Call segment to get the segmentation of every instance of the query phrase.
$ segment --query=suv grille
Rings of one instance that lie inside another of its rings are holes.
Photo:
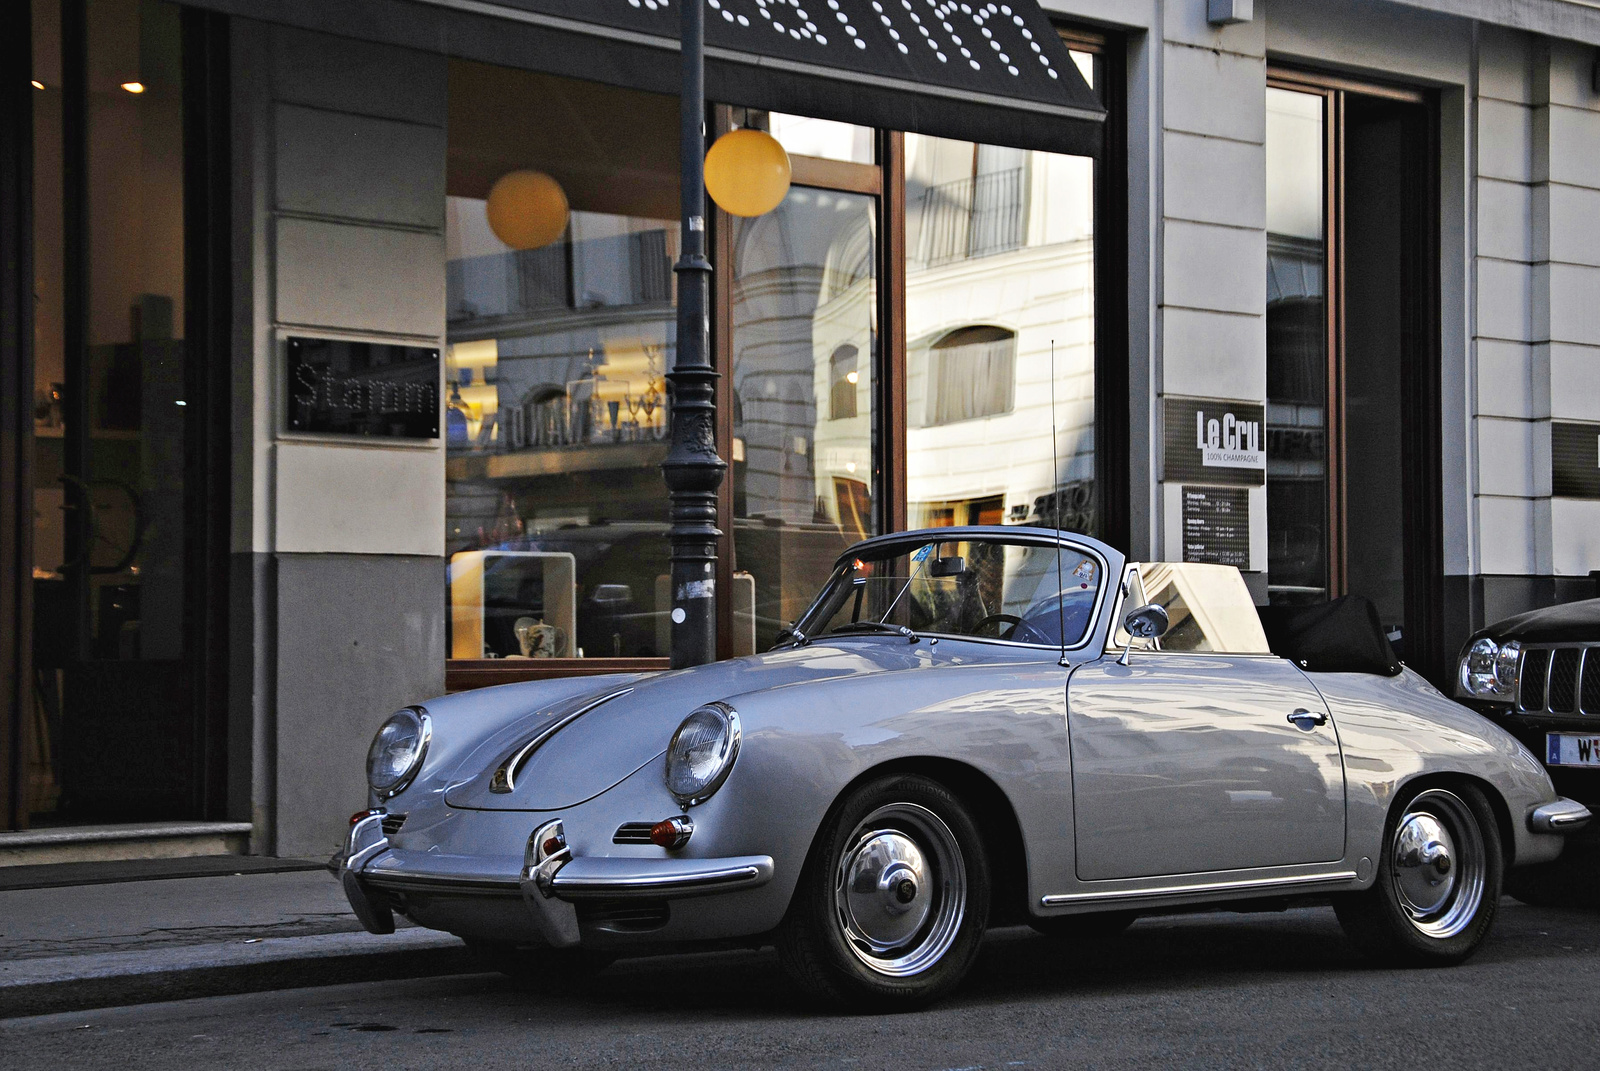
[[[1600,715],[1600,645],[1564,645],[1529,648],[1525,650],[1518,682],[1517,709],[1524,712],[1564,715]]]

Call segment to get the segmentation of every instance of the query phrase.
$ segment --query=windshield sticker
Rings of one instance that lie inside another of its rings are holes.
[[[912,555],[912,561],[920,563],[926,559],[933,549],[934,545],[930,543],[923,546]]]

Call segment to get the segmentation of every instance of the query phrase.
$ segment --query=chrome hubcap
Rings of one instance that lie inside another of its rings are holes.
[[[848,946],[860,961],[879,974],[898,977],[916,974],[931,967],[952,945],[964,914],[966,895],[965,868],[953,833],[933,812],[914,804],[891,804],[871,813],[852,831],[840,860],[835,889],[835,912]]]
[[[1390,848],[1391,878],[1396,897],[1413,925],[1419,932],[1434,938],[1447,938],[1462,932],[1473,920],[1483,899],[1486,870],[1482,837],[1477,821],[1461,799],[1445,790],[1428,790],[1412,801],[1398,822]]]

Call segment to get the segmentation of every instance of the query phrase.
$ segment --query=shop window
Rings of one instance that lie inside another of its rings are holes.
[[[731,221],[732,378],[734,395],[733,532],[738,567],[753,587],[754,649],[767,650],[783,627],[800,616],[831,571],[833,561],[848,544],[875,532],[874,367],[878,291],[874,269],[878,228],[876,198],[855,193],[795,185],[779,208],[765,216]]]
[[[906,446],[908,519],[910,526],[1009,522],[1060,525],[1086,534],[1099,534],[1093,491],[1095,478],[1094,171],[1089,159],[908,134],[905,139],[906,361]]]
[[[675,351],[674,260],[678,242],[677,101],[667,97],[540,74],[451,61],[447,189],[447,536],[450,654],[455,659],[648,658],[667,655],[667,494],[659,466],[666,455],[669,421],[666,379]],[[521,207],[526,212],[567,211],[544,246],[512,249],[491,223],[488,198],[498,179],[513,172],[539,172],[562,193]],[[536,118],[511,125],[502,121],[507,111]]]

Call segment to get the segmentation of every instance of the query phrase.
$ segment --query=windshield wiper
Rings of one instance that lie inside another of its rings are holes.
[[[918,638],[915,632],[903,625],[892,625],[880,621],[862,620],[841,625],[829,630],[831,634],[842,634],[854,632],[881,632],[899,635],[904,637],[910,642],[916,642]]]

